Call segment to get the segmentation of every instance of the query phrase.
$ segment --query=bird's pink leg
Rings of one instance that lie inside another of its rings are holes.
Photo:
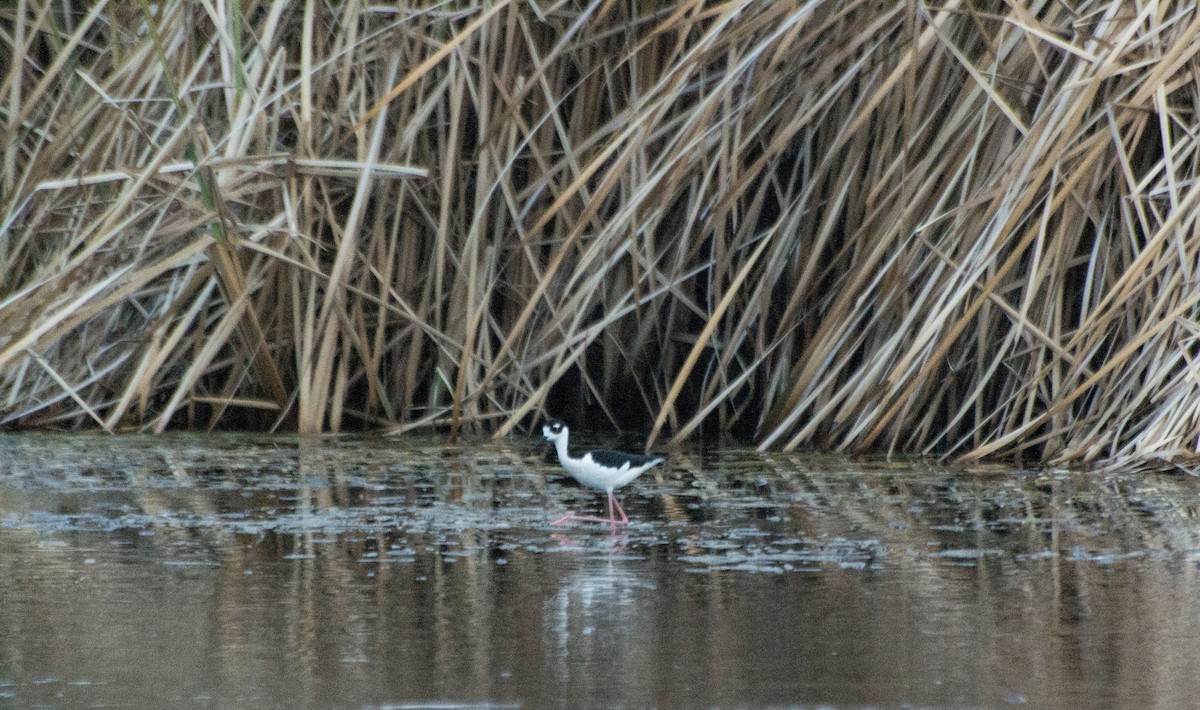
[[[550,524],[555,526],[564,524],[569,521],[596,522],[606,523],[610,522],[610,519],[596,516],[584,516],[573,514],[566,514]]]
[[[583,516],[572,514],[568,514],[552,522],[551,525],[561,525],[570,521],[597,522],[608,523],[613,526],[627,524],[629,523],[629,519],[614,494],[610,491],[608,494],[608,518],[592,516]],[[615,512],[620,512],[620,519],[616,518]]]
[[[607,518],[592,516],[583,516],[572,514],[568,514],[550,523],[555,526],[564,524],[570,521],[595,522],[607,523],[611,521]]]
[[[610,520],[614,525],[619,524],[629,524],[629,519],[612,491],[608,491],[609,507],[609,516]],[[619,521],[613,516],[614,506],[620,512],[621,518]]]

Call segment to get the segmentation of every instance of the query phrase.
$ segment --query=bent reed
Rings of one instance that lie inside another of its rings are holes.
[[[729,430],[767,447],[981,458],[1021,455],[1055,462],[1195,457],[1200,436],[1198,150],[1200,14],[1192,3],[1054,2],[784,2],[492,1],[385,5],[243,0],[79,3],[18,0],[0,7],[0,419],[7,428],[62,427],[157,431],[175,427],[284,428],[301,432],[437,427],[505,435],[565,406],[675,440]]]

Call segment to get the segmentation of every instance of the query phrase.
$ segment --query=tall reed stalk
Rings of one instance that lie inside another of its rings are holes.
[[[969,459],[1019,454],[1059,461],[1194,456],[1200,443],[1200,248],[1197,108],[1200,104],[1200,13],[1192,3],[916,1],[774,2],[504,1],[383,5],[241,0],[82,3],[12,0],[0,7],[0,418],[7,427],[93,427],[116,431],[178,427],[283,427],[309,433],[365,426],[508,433],[549,412],[581,411],[678,439],[728,429],[769,447],[952,455]]]

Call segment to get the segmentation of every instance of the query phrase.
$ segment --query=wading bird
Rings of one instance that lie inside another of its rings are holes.
[[[569,514],[552,523],[557,526],[570,520],[608,522],[612,525],[626,524],[630,521],[614,495],[614,490],[627,484],[655,465],[662,462],[665,458],[603,450],[586,451],[579,457],[571,457],[568,448],[569,429],[562,421],[552,420],[542,428],[544,439],[554,442],[560,463],[569,475],[583,485],[606,491],[608,498],[608,519]],[[615,516],[614,511],[620,514],[620,520]]]

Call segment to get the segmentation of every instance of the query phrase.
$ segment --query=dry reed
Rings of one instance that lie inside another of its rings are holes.
[[[1200,435],[1200,305],[1196,106],[1200,106],[1200,13],[1191,3],[1055,2],[618,2],[292,3],[276,0],[56,3],[16,0],[0,8],[0,417],[7,427],[287,427],[308,433],[364,426],[510,432],[567,405],[684,439],[704,425],[748,435],[762,446],[985,457],[1023,455],[1061,461],[1194,457]]]

